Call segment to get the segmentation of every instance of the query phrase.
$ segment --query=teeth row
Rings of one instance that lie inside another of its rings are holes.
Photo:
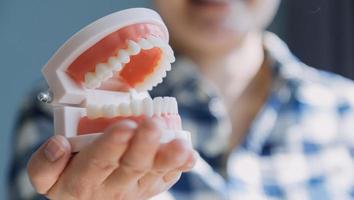
[[[152,73],[149,77],[147,77],[145,81],[141,84],[136,87],[137,91],[145,91],[152,90],[152,88],[156,86],[162,82],[164,77],[166,77],[166,73],[171,70],[171,65],[166,59],[162,58],[158,67],[155,69],[156,71]]]
[[[170,63],[174,63],[175,59],[173,51],[171,47],[158,37],[151,36],[146,39],[142,38],[137,42],[130,40],[126,41],[128,46],[127,49],[123,49],[118,51],[117,56],[113,56],[109,58],[107,63],[100,63],[96,65],[95,72],[89,72],[85,74],[85,78],[84,83],[85,87],[89,89],[95,89],[100,87],[101,83],[111,78],[116,72],[120,71],[125,64],[130,62],[130,56],[133,56],[139,54],[141,50],[147,50],[156,47],[160,48],[163,52],[164,63],[160,63],[167,69],[171,67]]]
[[[178,114],[178,107],[176,99],[173,97],[157,97],[153,99],[148,97],[143,100],[134,100],[130,103],[122,103],[118,105],[106,105],[102,106],[92,105],[88,105],[86,109],[88,119],[94,119],[102,117],[108,118],[112,118],[120,116],[128,117],[129,116],[136,116],[145,115],[149,117],[155,115],[159,116],[163,114]]]

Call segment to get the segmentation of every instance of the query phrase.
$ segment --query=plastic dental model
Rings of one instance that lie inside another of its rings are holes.
[[[167,71],[171,70],[171,64],[175,59],[171,48],[168,43],[169,37],[167,29],[158,14],[150,9],[140,8],[135,8],[114,13],[100,19],[85,27],[69,39],[53,56],[43,68],[43,72],[52,93],[40,96],[43,101],[50,101],[54,108],[54,128],[55,134],[61,134],[68,138],[72,146],[73,152],[77,152],[100,135],[108,126],[125,119],[133,120],[139,123],[145,116],[159,118],[165,125],[166,129],[161,139],[162,144],[179,137],[190,141],[190,133],[182,130],[180,117],[178,113],[177,103],[174,97],[157,97],[152,100],[147,92],[162,81]]]

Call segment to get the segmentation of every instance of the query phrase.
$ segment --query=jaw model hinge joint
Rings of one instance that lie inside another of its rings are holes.
[[[37,95],[37,99],[41,102],[46,103],[51,103],[53,100],[53,92],[49,90],[41,92]]]

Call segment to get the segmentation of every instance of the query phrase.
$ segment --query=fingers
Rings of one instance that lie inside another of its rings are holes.
[[[154,158],[160,144],[161,130],[160,126],[156,120],[152,119],[147,119],[142,122],[136,130],[133,138],[130,145],[127,150],[120,162],[120,166],[107,178],[106,183],[108,187],[114,187],[128,185],[135,182],[152,168],[154,160]]]
[[[189,154],[189,156],[186,162],[180,167],[177,169],[183,172],[187,172],[191,170],[192,170],[192,169],[195,165],[200,156],[199,157],[199,153],[197,151],[193,150],[191,154]]]
[[[27,170],[29,175],[30,180],[33,185],[38,193],[42,194],[46,194],[49,190],[57,181],[60,175],[64,169],[70,158],[71,154],[71,148],[69,143],[66,138],[62,136],[56,135],[51,138],[36,151],[31,158],[28,164]]]
[[[158,193],[170,187],[171,183],[175,183],[179,178],[181,174],[181,170],[178,170],[178,168],[184,165],[193,155],[193,151],[191,145],[184,140],[177,139],[165,144],[161,145],[156,155],[153,169],[147,174],[138,181],[138,186],[141,192],[143,192],[142,196],[145,196],[145,194]]]
[[[65,184],[69,187],[76,187],[72,185],[76,185],[85,184],[86,186],[95,185],[99,185],[118,167],[119,161],[126,150],[137,126],[135,122],[129,121],[124,121],[117,124],[109,129],[102,135],[91,144],[87,146],[78,153],[69,165],[66,171],[64,178],[64,182],[70,183],[72,184]]]
[[[163,144],[159,150],[156,156],[154,166],[154,170],[156,173],[163,174],[167,173],[167,172],[178,168],[185,164],[186,161],[191,157],[192,153],[192,148],[190,144],[189,144],[185,141],[180,139],[176,139],[166,144]]]

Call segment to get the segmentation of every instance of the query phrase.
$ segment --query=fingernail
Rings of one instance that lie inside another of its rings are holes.
[[[46,157],[49,161],[54,162],[60,159],[65,153],[65,145],[63,141],[58,137],[54,136],[54,137],[50,139],[48,143],[46,145],[44,149],[44,153]]]
[[[166,123],[165,123],[160,119],[156,117],[152,119],[157,126],[158,127],[161,129],[166,129]]]
[[[170,172],[163,177],[165,178],[163,178],[166,183],[167,181],[167,183],[175,179],[179,176],[181,172],[177,171],[172,171],[174,172]]]

